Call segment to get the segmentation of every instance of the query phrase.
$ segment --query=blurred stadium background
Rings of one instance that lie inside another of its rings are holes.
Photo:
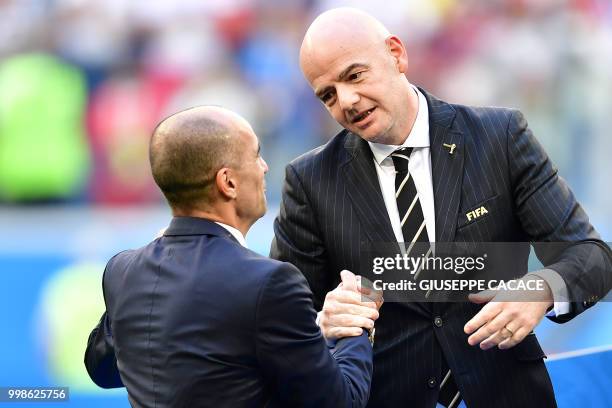
[[[410,55],[410,80],[448,101],[470,104],[519,107],[606,241],[612,241],[611,144],[608,130],[612,107],[612,4],[609,0],[391,0],[385,2],[313,0],[129,0],[0,0],[0,323],[0,386],[70,386],[72,406],[93,407],[128,406],[125,391],[101,391],[89,381],[82,362],[87,336],[102,312],[101,277],[107,258],[122,249],[142,246],[167,225],[170,215],[148,172],[147,144],[152,127],[167,114],[198,104],[219,104],[239,112],[251,122],[261,140],[263,154],[271,168],[267,179],[269,214],[255,225],[247,238],[252,249],[267,255],[272,235],[272,221],[278,209],[284,166],[292,158],[324,142],[339,130],[310,91],[298,68],[298,48],[305,29],[319,11],[342,5],[353,5],[374,14],[403,39]],[[585,357],[551,359],[549,366],[561,407],[612,406],[612,324],[610,304],[601,304],[563,327],[544,320],[537,330],[545,351],[551,355],[589,348]]]

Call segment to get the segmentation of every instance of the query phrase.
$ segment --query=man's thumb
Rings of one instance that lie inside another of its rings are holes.
[[[478,304],[480,304],[488,302],[494,298],[497,292],[493,290],[485,290],[480,292],[468,295],[468,299],[472,302]]]
[[[351,272],[347,270],[342,270],[340,273],[343,286],[345,290],[353,291],[357,291],[357,283],[356,276]]]

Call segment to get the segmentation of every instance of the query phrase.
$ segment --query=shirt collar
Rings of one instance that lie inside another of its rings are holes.
[[[392,153],[399,148],[404,147],[430,147],[429,132],[429,118],[427,101],[425,97],[415,86],[411,85],[418,97],[418,110],[415,122],[408,136],[402,145],[391,145],[369,142],[370,147],[376,161],[380,164]]]
[[[232,234],[232,235],[243,247],[248,248],[246,241],[242,233],[237,229],[229,225],[219,222],[215,222],[215,223],[224,228],[230,233]]]

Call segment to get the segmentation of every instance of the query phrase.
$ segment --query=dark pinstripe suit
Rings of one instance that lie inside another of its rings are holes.
[[[603,245],[584,212],[533,136],[520,111],[499,108],[478,108],[446,104],[423,91],[428,103],[437,242],[538,241],[587,242],[583,245],[569,245],[561,254],[550,253],[541,248],[536,251],[543,263],[558,272],[566,282],[572,299],[599,299],[606,295],[612,283],[601,252],[610,250]],[[467,405],[471,407],[555,407],[553,390],[542,359],[544,354],[534,334],[530,334],[517,346],[508,350],[493,349],[486,351],[468,345],[462,326],[479,310],[479,306],[463,303],[429,305],[389,303],[383,305],[376,327],[375,364],[370,406],[401,407],[434,407],[439,389],[429,381],[439,384],[442,378],[442,359],[446,358]],[[282,205],[274,226],[275,234],[270,256],[294,264],[305,274],[314,294],[316,307],[320,309],[326,293],[336,287],[341,269],[360,271],[362,249],[372,242],[396,242],[382,196],[370,148],[364,140],[345,130],[326,144],[296,159],[287,166]],[[465,213],[483,205],[487,206],[488,214],[468,222]],[[527,242],[515,257],[526,273],[529,248]],[[573,302],[571,314],[562,317],[567,321],[594,303]],[[600,261],[583,268],[591,251],[597,251]],[[458,145],[451,156],[443,143]],[[434,317],[441,317],[443,324],[437,328],[433,323]]]

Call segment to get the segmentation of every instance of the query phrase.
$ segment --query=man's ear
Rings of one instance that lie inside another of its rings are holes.
[[[235,174],[230,168],[224,167],[217,171],[215,178],[215,182],[217,189],[222,196],[228,199],[234,199],[237,197],[237,193],[236,188],[237,186]]]
[[[400,73],[407,73],[408,69],[408,56],[405,48],[403,44],[400,39],[396,36],[389,36],[385,41],[387,48],[388,52],[392,55],[396,62],[396,67]]]

